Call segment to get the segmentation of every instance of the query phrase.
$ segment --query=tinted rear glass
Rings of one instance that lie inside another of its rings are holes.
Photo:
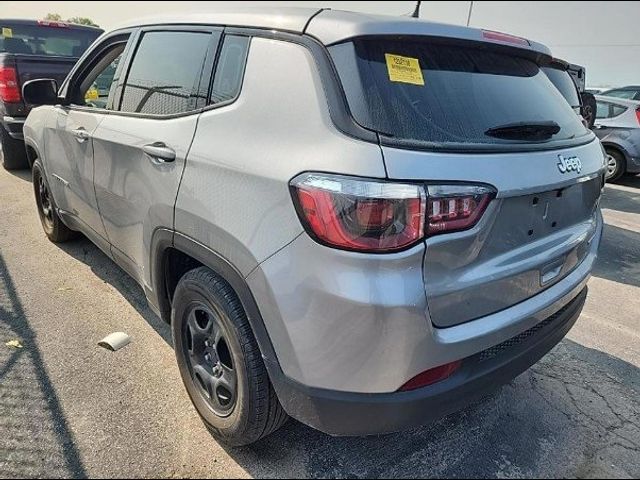
[[[53,27],[41,25],[25,25],[8,22],[2,23],[0,20],[0,52],[19,54],[26,54],[52,56],[63,56],[80,57],[85,51],[102,32],[99,30],[91,30],[77,29],[70,27]]]
[[[489,50],[436,42],[381,38],[361,39],[329,47],[344,88],[351,111],[356,121],[365,127],[379,132],[389,138],[436,144],[445,148],[450,147],[495,144],[522,144],[528,141],[498,138],[485,134],[490,129],[514,123],[556,122],[561,129],[548,140],[535,143],[583,138],[590,135],[578,117],[538,65],[530,60]],[[392,78],[385,54],[406,57],[414,63],[413,71],[409,70],[409,80],[417,76],[416,85]]]
[[[542,70],[544,71],[551,81],[567,101],[571,107],[580,107],[581,102],[578,94],[576,86],[570,74],[566,71],[550,67],[544,67]]]

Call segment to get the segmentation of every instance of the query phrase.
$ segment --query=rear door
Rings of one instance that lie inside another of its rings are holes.
[[[152,234],[157,227],[173,227],[173,210],[181,176],[196,127],[200,110],[206,105],[213,60],[221,32],[217,29],[193,27],[144,28],[136,41],[135,52],[127,68],[127,73],[118,89],[116,114],[106,116],[92,134],[96,169],[94,180],[97,200],[107,234],[112,246],[112,253],[122,266],[139,280],[143,280],[147,262],[145,253],[149,248]]]
[[[597,229],[597,204],[602,184],[603,155],[601,147],[529,53],[491,44],[425,39],[366,38],[330,47],[355,119],[366,127],[379,131],[388,177],[428,184],[428,237],[423,269],[430,316],[437,327],[453,326],[508,308],[558,283],[586,258]]]

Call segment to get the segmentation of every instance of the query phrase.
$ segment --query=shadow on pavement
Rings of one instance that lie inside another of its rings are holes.
[[[603,209],[609,209],[622,212],[640,214],[640,177],[638,177],[638,192],[631,192],[627,190],[619,189],[610,186],[606,187],[603,195],[601,205]]]
[[[605,226],[601,245],[597,262],[593,271],[593,275],[604,279],[637,287],[640,287],[640,234],[632,231],[607,224]]]
[[[604,353],[565,340],[541,362],[493,395],[461,412],[449,416],[434,424],[410,432],[370,438],[332,438],[294,422],[254,446],[227,451],[252,476],[283,476],[283,470],[293,461],[300,465],[287,474],[315,478],[337,477],[342,478],[438,477],[455,478],[518,477],[584,477],[601,478],[608,475],[637,477],[640,473],[640,433],[638,395],[640,391],[640,371],[637,367]]]
[[[619,179],[616,183],[622,185],[638,188],[640,189],[640,175],[625,175]]]
[[[117,289],[120,293],[124,297],[167,344],[173,346],[170,326],[161,320],[149,307],[143,290],[128,274],[118,267],[116,263],[85,237],[81,236],[78,240],[58,245],[62,250],[72,257],[82,262],[91,268],[92,272],[102,280]]]
[[[12,170],[8,171],[8,173],[24,181],[32,182],[32,174],[30,169],[23,169],[21,170]]]
[[[0,253],[0,477],[24,478],[87,477],[84,468],[51,381],[48,376],[38,347],[37,340],[31,328],[3,258]],[[22,349],[10,348],[4,344],[12,340],[18,340],[24,345]]]

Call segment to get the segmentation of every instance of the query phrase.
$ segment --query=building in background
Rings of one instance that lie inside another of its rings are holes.
[[[640,18],[640,2],[627,1],[609,2],[574,1],[570,2],[532,1],[505,2],[497,1],[474,1],[470,22],[472,26],[504,31],[537,40],[550,46],[555,56],[587,67],[587,81],[590,86],[606,87],[640,83],[640,41],[636,32]],[[63,18],[89,17],[107,30],[130,18],[174,11],[207,11],[232,3],[221,1],[148,2],[144,1],[114,2],[77,2],[69,1],[47,2],[25,2],[0,2],[0,18],[14,17],[43,18],[48,12],[60,13]],[[415,1],[268,1],[264,2],[238,1],[234,5],[270,4],[275,5],[324,7],[398,15],[413,12]],[[471,1],[423,1],[421,18],[447,23],[466,24]]]

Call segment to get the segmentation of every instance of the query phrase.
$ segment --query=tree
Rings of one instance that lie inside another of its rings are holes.
[[[87,17],[73,17],[66,20],[66,22],[76,24],[97,27],[100,26],[94,22],[94,21]],[[57,13],[49,13],[45,16],[45,20],[61,22],[63,19],[61,15]]]
[[[81,25],[91,26],[95,27],[99,27],[99,25],[89,18],[85,17],[72,17],[67,20],[68,22]]]

